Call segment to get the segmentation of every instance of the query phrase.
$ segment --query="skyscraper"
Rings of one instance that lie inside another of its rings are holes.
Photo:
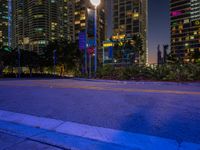
[[[73,16],[74,17],[70,16],[71,17],[70,21],[72,21],[68,24],[70,24],[72,31],[71,29],[70,36],[72,37],[73,41],[77,41],[78,40],[80,31],[84,31],[88,33],[88,36],[90,36],[89,34],[90,30],[92,33],[94,29],[89,23],[90,19],[93,19],[94,15],[93,13],[94,7],[90,2],[90,0],[70,0],[69,3],[71,7],[70,12]],[[97,23],[97,34],[98,38],[97,39],[99,47],[105,38],[105,9],[104,0],[101,0],[101,4],[98,7],[97,14],[98,12]]]
[[[148,13],[147,9],[148,5],[148,0],[113,0],[113,34],[116,35],[125,35],[130,36],[135,34],[139,34],[142,37],[143,41],[143,48],[145,52],[140,58],[140,62],[145,63],[148,61],[147,58],[148,53],[147,46],[147,17]]]
[[[171,49],[174,55],[179,58],[183,60],[185,62],[194,61],[192,55],[196,52],[200,51],[200,1],[198,0],[170,0],[171,21]]]
[[[53,0],[49,1],[37,0],[13,0],[13,45],[11,46],[15,47],[19,46],[24,49],[29,50],[40,52],[43,47],[47,45],[49,41],[53,41],[63,39],[68,39],[68,22],[69,20],[67,10],[68,12],[68,0]]]
[[[80,31],[86,31],[88,27],[87,21],[89,14],[89,8],[94,9],[89,0],[83,0],[85,1],[77,0],[52,0],[48,1],[38,0],[13,0],[13,47],[21,46],[24,49],[36,51],[38,52],[51,41],[60,40],[60,39],[69,40],[76,42],[79,38],[78,36]],[[104,13],[104,4],[103,0],[102,1],[101,6],[98,7],[98,26],[97,30],[98,34],[98,41],[99,45],[105,38]]]
[[[105,14],[106,12],[105,19],[106,21],[105,22],[106,26],[105,24],[106,28],[106,38],[108,39],[112,37],[113,33],[113,20],[111,19],[113,15],[113,7],[112,3],[113,5],[113,0],[106,0],[105,3]]]
[[[12,10],[11,5],[12,7],[11,2],[11,0],[0,0],[0,47],[3,46],[11,46],[11,18],[12,17],[11,12]]]

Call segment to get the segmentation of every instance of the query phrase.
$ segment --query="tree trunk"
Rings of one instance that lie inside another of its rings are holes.
[[[30,74],[30,78],[32,78],[32,67],[29,67]]]

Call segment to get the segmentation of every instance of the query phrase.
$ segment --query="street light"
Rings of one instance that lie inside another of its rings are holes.
[[[91,4],[95,6],[95,10],[94,23],[94,39],[95,53],[94,60],[95,58],[94,63],[94,69],[95,75],[96,77],[97,65],[97,7],[100,5],[101,1],[102,0],[90,0]]]
[[[53,49],[53,58],[54,70],[54,79],[56,75],[56,50],[57,52],[56,48],[54,51]]]
[[[17,49],[18,51],[18,78],[21,78],[21,56],[20,47],[19,44]]]
[[[99,4],[100,6],[101,0],[90,0],[91,4],[95,6],[96,8]]]

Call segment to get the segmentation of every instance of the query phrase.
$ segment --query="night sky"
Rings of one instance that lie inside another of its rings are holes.
[[[166,44],[170,44],[170,27],[169,4],[169,0],[149,0],[149,31],[148,35],[149,49],[149,63],[155,63],[157,60],[157,45],[159,44],[161,45]]]

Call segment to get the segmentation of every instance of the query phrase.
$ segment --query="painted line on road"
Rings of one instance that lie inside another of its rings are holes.
[[[125,92],[131,92],[136,93],[134,92],[151,93],[156,93],[169,94],[186,95],[200,95],[200,92],[190,91],[183,91],[169,90],[165,90],[147,89],[142,89],[124,88],[114,88],[110,87],[92,86],[72,85],[64,85],[53,83],[55,84],[48,83],[50,84],[41,84],[43,83],[37,84],[39,83],[35,84],[34,83],[30,85],[26,84],[12,84],[8,83],[10,84],[0,84],[1,85],[6,86],[10,86],[27,87],[41,87],[46,88],[44,87],[51,88],[59,88],[76,89],[90,90],[107,91]]]
[[[132,132],[127,132],[119,130],[110,129],[106,128],[98,127],[82,124],[71,122],[67,122],[59,120],[49,118],[39,117],[31,115],[24,114],[7,111],[0,110],[0,120],[25,125],[42,129],[46,129],[60,133],[76,136],[89,139],[118,145],[126,147],[128,147],[140,150],[161,150],[159,149],[168,150],[196,150],[200,149],[200,145],[198,144],[183,142],[179,144],[174,140],[163,138],[148,135],[131,133]]]

